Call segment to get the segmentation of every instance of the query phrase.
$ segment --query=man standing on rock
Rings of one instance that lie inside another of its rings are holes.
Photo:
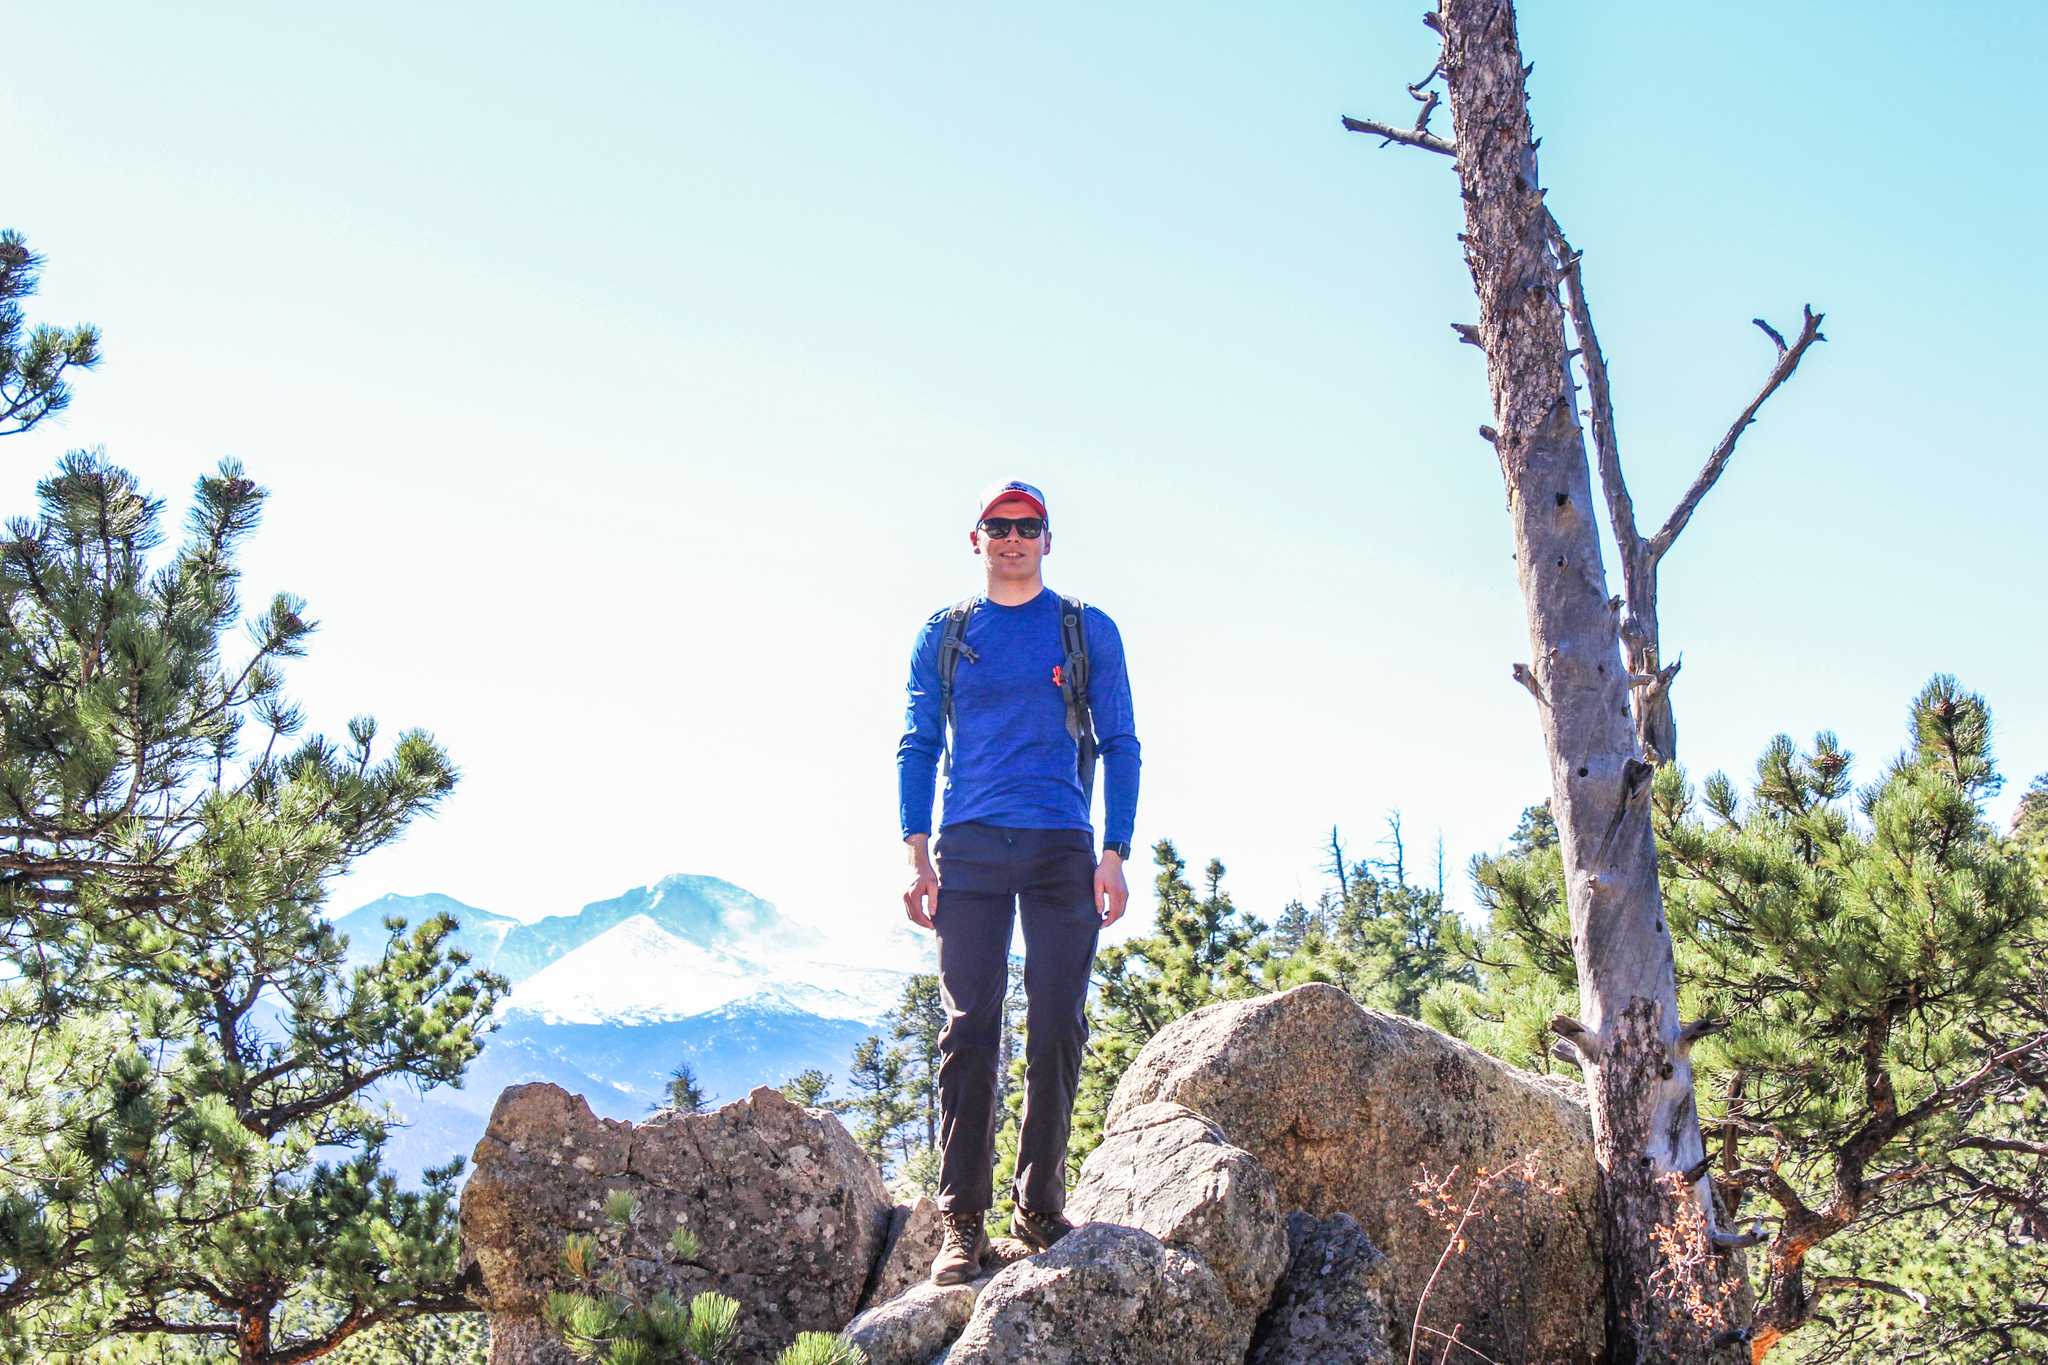
[[[1141,760],[1121,640],[1110,616],[1046,588],[1040,568],[1051,542],[1045,497],[1035,486],[1013,480],[984,491],[968,541],[985,563],[986,591],[930,617],[917,638],[910,667],[907,724],[898,748],[900,819],[915,877],[903,900],[911,922],[938,933],[940,985],[948,1020],[940,1036],[941,1167],[938,1200],[946,1226],[931,1278],[944,1285],[973,1279],[986,1252],[999,1095],[998,1060],[1013,919],[1022,918],[1027,1006],[1026,1083],[1011,1232],[1034,1250],[1046,1249],[1072,1228],[1065,1216],[1065,1157],[1085,1041],[1085,996],[1098,934],[1123,914]],[[1095,857],[1091,808],[1096,754],[1105,770],[1103,853]],[[929,848],[935,775],[943,754],[948,769],[939,839]]]

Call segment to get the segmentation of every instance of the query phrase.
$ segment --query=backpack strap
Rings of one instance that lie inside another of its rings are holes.
[[[1084,800],[1092,810],[1097,750],[1087,692],[1089,680],[1089,661],[1085,628],[1085,604],[1076,596],[1063,596],[1061,618],[1062,643],[1065,656],[1062,690],[1066,706],[1066,727],[1077,746],[1077,775],[1084,792]]]
[[[940,639],[938,665],[940,682],[943,753],[941,772],[949,774],[953,748],[952,738],[956,725],[954,706],[954,679],[958,663],[963,658],[970,662],[978,660],[978,653],[967,644],[964,638],[967,623],[977,603],[977,598],[969,597],[949,608]]]

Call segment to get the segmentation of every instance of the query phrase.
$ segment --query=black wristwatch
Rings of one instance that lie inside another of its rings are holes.
[[[1131,846],[1129,842],[1106,842],[1103,849],[1104,853],[1115,852],[1123,861],[1128,862],[1131,854]]]

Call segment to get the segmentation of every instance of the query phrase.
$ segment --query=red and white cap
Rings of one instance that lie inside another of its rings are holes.
[[[1025,482],[1013,480],[992,485],[983,491],[977,502],[976,524],[980,522],[996,504],[1007,499],[1020,498],[1028,501],[1036,506],[1040,517],[1049,521],[1044,495],[1036,486]]]

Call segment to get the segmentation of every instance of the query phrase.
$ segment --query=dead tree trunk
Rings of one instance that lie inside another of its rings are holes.
[[[1640,755],[1616,606],[1609,596],[1564,327],[1559,261],[1553,253],[1528,112],[1514,10],[1505,0],[1444,0],[1442,69],[1449,89],[1466,225],[1466,256],[1480,304],[1478,339],[1485,352],[1497,427],[1494,442],[1506,485],[1533,659],[1528,671],[1551,764],[1552,801],[1561,842],[1580,988],[1581,1019],[1559,1019],[1555,1027],[1578,1052],[1591,1088],[1607,1250],[1610,1352],[1618,1362],[1707,1360],[1728,1328],[1725,1281],[1736,1272],[1710,1244],[1711,1214],[1686,1030],[1678,1017],[1673,948],[1664,923],[1649,809],[1654,764]]]
[[[1676,729],[1669,692],[1680,662],[1663,663],[1657,599],[1659,567],[1701,501],[1724,471],[1740,438],[1770,396],[1793,374],[1807,350],[1820,339],[1821,315],[1806,307],[1801,331],[1791,344],[1761,317],[1752,320],[1777,346],[1777,360],[1758,393],[1734,420],[1666,521],[1649,537],[1640,535],[1623,473],[1606,367],[1587,301],[1580,254],[1572,249],[1555,219],[1539,205],[1538,216],[1553,255],[1577,346],[1565,352],[1566,383],[1570,356],[1579,355],[1586,373],[1589,411],[1602,488],[1617,544],[1624,595],[1615,599],[1638,746],[1652,766],[1677,759]],[[1477,148],[1467,147],[1464,118],[1456,145],[1430,132],[1427,124],[1440,99],[1432,85],[1450,69],[1442,59],[1423,80],[1407,88],[1422,107],[1413,128],[1345,117],[1346,130],[1381,136],[1385,141],[1459,157],[1461,172]],[[1505,36],[1520,71],[1511,0],[1497,0],[1507,14],[1489,37]],[[1448,57],[1453,15],[1448,10],[1424,17],[1443,36]],[[1519,80],[1511,94],[1522,131],[1528,132],[1525,97]],[[1463,342],[1484,346],[1479,327],[1452,324]],[[1528,148],[1526,181],[1535,184],[1535,138]],[[1464,187],[1468,223],[1475,207],[1470,183]],[[1527,688],[1532,682],[1519,664],[1513,676]],[[1495,127],[1488,122],[1477,130],[1492,135]],[[1471,27],[1461,18],[1459,32]]]
[[[1591,1089],[1607,1251],[1609,1352],[1615,1361],[1704,1361],[1733,1336],[1728,1314],[1740,1275],[1716,1242],[1688,1051],[1699,1031],[1678,1019],[1673,950],[1664,922],[1649,811],[1654,763],[1643,756],[1631,707],[1631,671],[1622,658],[1621,598],[1609,598],[1560,293],[1566,278],[1538,177],[1513,6],[1506,0],[1445,0],[1430,22],[1444,38],[1439,67],[1412,92],[1424,107],[1413,133],[1349,124],[1455,156],[1465,213],[1465,253],[1480,304],[1478,327],[1459,331],[1486,354],[1496,427],[1481,431],[1495,446],[1505,481],[1533,658],[1514,675],[1534,695],[1551,767],[1552,806],[1560,836],[1581,998],[1581,1017],[1553,1024],[1582,1064]],[[1448,85],[1456,138],[1448,144],[1425,129],[1436,95],[1421,93],[1439,73]]]
[[[1422,106],[1411,128],[1346,117],[1345,129],[1455,158],[1465,210],[1465,253],[1482,309],[1478,325],[1452,324],[1460,339],[1485,351],[1497,425],[1480,431],[1495,446],[1507,487],[1534,661],[1510,672],[1535,698],[1551,764],[1553,803],[1565,870],[1583,1018],[1554,1020],[1560,1055],[1583,1066],[1592,1095],[1608,1247],[1610,1352],[1615,1361],[1698,1360],[1748,1333],[1728,1319],[1747,1312],[1749,1295],[1728,1252],[1763,1240],[1760,1227],[1742,1235],[1718,1231],[1694,1100],[1689,1048],[1715,1025],[1677,1020],[1673,954],[1663,918],[1647,809],[1654,769],[1677,756],[1669,690],[1679,664],[1662,662],[1657,598],[1659,565],[1728,464],[1740,436],[1822,333],[1810,306],[1792,344],[1761,318],[1753,320],[1777,347],[1777,360],[1759,391],[1732,423],[1668,518],[1650,537],[1640,536],[1622,470],[1608,377],[1586,297],[1581,261],[1543,201],[1512,0],[1445,0],[1424,19],[1443,39],[1438,64],[1408,92]],[[1608,597],[1570,359],[1577,354],[1585,368],[1590,424],[1626,596]],[[1449,88],[1456,131],[1451,141],[1429,131],[1441,78]],[[1563,323],[1568,315],[1578,345],[1568,348]]]

